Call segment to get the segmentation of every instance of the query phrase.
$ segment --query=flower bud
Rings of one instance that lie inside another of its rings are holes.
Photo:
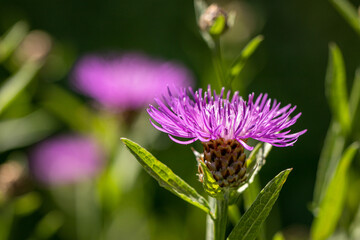
[[[200,29],[209,33],[213,36],[218,36],[224,33],[228,28],[229,27],[228,22],[228,14],[221,8],[216,4],[211,4],[200,17],[199,22]]]

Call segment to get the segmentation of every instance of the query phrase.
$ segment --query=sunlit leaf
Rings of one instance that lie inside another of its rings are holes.
[[[0,115],[10,104],[24,89],[30,82],[36,74],[42,65],[42,63],[36,62],[28,62],[22,66],[15,74],[5,81],[5,83],[1,86],[0,91]]]
[[[211,196],[215,198],[219,197],[221,193],[221,189],[219,185],[213,177],[211,173],[205,164],[201,161],[200,162],[203,173],[203,185],[206,192]]]
[[[347,93],[346,82],[346,77],[344,63],[341,51],[335,43],[331,43],[329,47],[329,59],[326,77],[325,86],[326,93],[332,113],[336,120],[340,123],[343,133],[348,133],[350,130],[350,125],[351,123],[349,106]]]
[[[319,211],[312,225],[311,234],[313,240],[324,240],[328,238],[335,230],[337,224],[342,212],[344,200],[347,184],[347,173],[355,154],[359,147],[359,143],[354,143],[348,147],[344,153],[341,159],[334,175],[332,179],[329,184],[323,199],[321,200]]]
[[[228,78],[230,79],[230,83],[240,74],[247,61],[249,58],[254,52],[258,47],[263,40],[264,39],[262,35],[259,35],[254,38],[245,46],[240,55],[236,58],[234,62],[230,68],[230,70]]]
[[[0,38],[0,62],[1,62],[8,58],[19,45],[21,42],[25,37],[28,31],[28,26],[25,22],[21,21],[15,24],[9,31]]]
[[[137,144],[126,138],[122,138],[123,143],[124,143],[131,153],[135,156],[138,161],[150,175],[158,181],[160,185],[186,201],[201,209],[207,213],[211,211],[208,203],[199,193],[178,176],[172,172],[172,170],[158,160],[150,153],[146,150]]]
[[[330,0],[330,1],[340,13],[353,28],[359,35],[360,37],[360,18],[355,7],[347,0]]]
[[[281,189],[287,178],[292,169],[288,169],[281,172],[266,185],[262,190],[252,205],[245,213],[229,235],[228,240],[251,240],[256,238],[262,224],[269,214],[271,209],[278,197]]]

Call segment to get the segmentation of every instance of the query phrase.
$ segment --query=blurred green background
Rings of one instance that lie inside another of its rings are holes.
[[[330,113],[324,91],[324,84],[329,42],[335,41],[343,52],[349,81],[354,78],[355,69],[360,63],[360,47],[357,35],[327,1],[273,0],[254,0],[250,1],[222,1],[216,2],[226,10],[234,10],[238,13],[235,26],[226,33],[223,40],[224,58],[231,61],[252,37],[262,33],[265,39],[247,64],[240,77],[247,87],[239,86],[244,94],[265,92],[285,104],[290,103],[296,105],[303,114],[292,131],[308,129],[307,133],[301,137],[294,147],[273,149],[259,176],[263,185],[280,171],[290,167],[294,168],[280,195],[279,199],[267,222],[267,230],[269,237],[279,230],[307,232],[312,220],[312,215],[308,209],[312,196],[318,160],[330,119]],[[76,92],[69,84],[69,75],[76,60],[87,52],[118,51],[134,50],[167,60],[175,60],[184,64],[194,73],[197,87],[205,87],[209,82],[216,83],[209,50],[200,35],[196,23],[192,1],[174,0],[150,0],[124,1],[120,0],[88,1],[1,0],[0,5],[0,35],[5,34],[18,20],[26,21],[30,30],[40,30],[48,33],[53,42],[50,54],[34,80],[0,117],[1,121],[23,117],[40,107],[48,114],[43,124],[49,124],[49,129],[41,130],[32,141],[2,150],[0,154],[0,163],[6,163],[10,158],[23,159],[34,144],[48,136],[75,129],[63,116],[54,112],[49,99],[55,96],[54,86],[64,89],[89,108],[93,108],[89,100]],[[205,232],[205,214],[165,190],[141,170],[130,190],[121,190],[119,213],[109,229],[114,232],[113,239],[203,239]],[[40,222],[51,210],[63,217],[53,219],[67,219],[67,214],[59,205],[64,202],[58,197],[60,190],[50,195],[48,190],[34,185],[40,204],[34,211],[16,218],[12,223],[11,239],[35,239],[40,238],[63,239],[78,239],[72,228],[60,220],[51,234],[34,233]],[[196,177],[196,163],[188,146],[175,144],[164,134],[153,135],[153,130],[148,134],[136,134],[137,138],[146,142],[151,152],[197,189],[202,188]],[[7,60],[0,68],[0,84],[13,73],[17,61]],[[144,110],[140,123],[146,129],[152,129]],[[125,126],[119,126],[120,135],[129,136],[131,131]],[[102,117],[102,124],[117,125],[113,118],[108,122]],[[65,108],[71,108],[69,101],[65,100],[61,103]],[[111,191],[118,191],[116,183]],[[4,218],[7,207],[1,211]],[[357,7],[360,2],[351,1]],[[194,145],[200,150],[200,145]]]

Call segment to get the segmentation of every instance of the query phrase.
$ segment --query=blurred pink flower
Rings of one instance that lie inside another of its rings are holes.
[[[138,53],[126,53],[121,55],[89,55],[85,56],[78,61],[74,68],[72,79],[77,89],[84,94],[94,99],[109,108],[117,110],[135,110],[144,107],[153,102],[154,97],[159,96],[166,93],[168,85],[171,88],[185,87],[193,85],[193,77],[189,70],[182,65],[174,62],[166,62]]]
[[[35,178],[42,183],[48,185],[57,185],[73,183],[79,181],[93,177],[101,170],[103,158],[103,154],[100,148],[93,139],[77,135],[61,135],[45,141],[36,146],[30,154],[30,168]]]

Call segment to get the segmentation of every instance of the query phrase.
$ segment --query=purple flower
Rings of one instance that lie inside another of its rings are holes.
[[[148,112],[153,120],[157,122],[159,126],[155,124],[151,121],[154,127],[163,132],[168,133],[170,138],[177,143],[188,144],[198,140],[202,142],[206,142],[219,139],[228,140],[235,140],[248,150],[254,149],[246,143],[248,138],[254,139],[272,144],[273,146],[282,147],[292,146],[297,140],[300,135],[304,134],[308,130],[304,130],[296,133],[292,133],[287,129],[294,124],[301,114],[299,113],[290,119],[290,114],[294,112],[297,106],[291,107],[290,104],[283,107],[275,100],[272,101],[267,94],[260,94],[255,100],[254,93],[249,95],[248,101],[243,100],[236,91],[231,98],[230,90],[224,97],[224,87],[219,95],[212,91],[209,85],[207,92],[200,89],[195,92],[189,87],[189,96],[185,88],[177,91],[168,90],[168,96],[165,96],[161,99],[156,99],[157,107],[150,105]],[[189,138],[187,141],[180,141],[174,137]]]
[[[45,141],[36,146],[30,156],[30,168],[35,178],[46,185],[54,185],[72,183],[95,176],[101,169],[103,162],[103,154],[100,148],[93,139],[77,135],[63,135]]]
[[[173,62],[166,62],[151,58],[145,55],[137,53],[127,53],[120,55],[88,55],[79,60],[74,69],[73,76],[74,83],[78,90],[96,100],[106,107],[117,110],[135,110],[144,107],[153,102],[154,97],[163,94],[167,91],[167,86],[172,87],[182,87],[192,85],[192,74],[183,66]]]

